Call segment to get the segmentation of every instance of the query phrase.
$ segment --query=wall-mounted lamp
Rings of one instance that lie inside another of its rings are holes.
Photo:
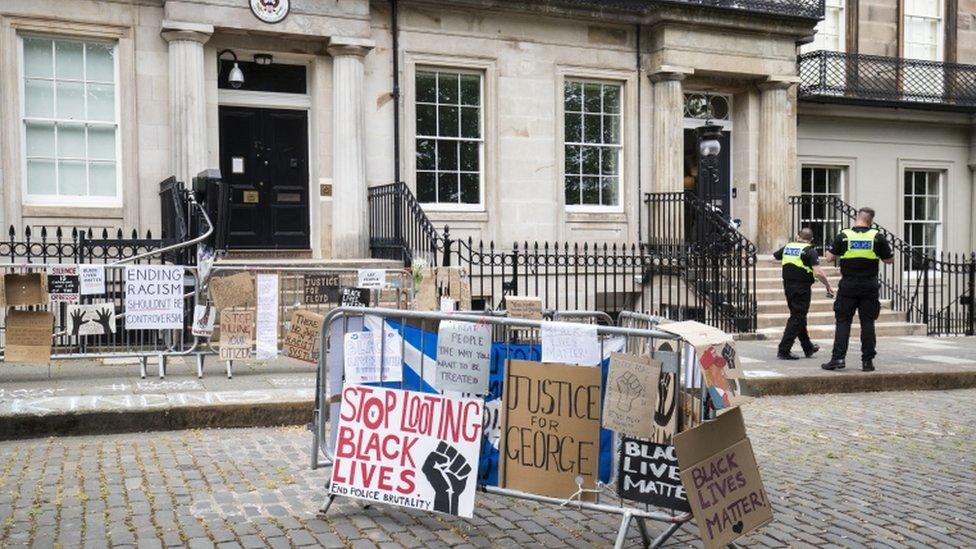
[[[254,62],[259,65],[269,65],[273,63],[273,56],[270,54],[264,53],[260,53],[253,56]]]
[[[229,53],[233,58],[234,64],[228,74],[228,82],[232,88],[237,89],[241,88],[244,83],[244,76],[243,71],[239,68],[237,55],[231,50],[225,49],[218,52],[218,72],[219,74],[220,60],[224,53]]]

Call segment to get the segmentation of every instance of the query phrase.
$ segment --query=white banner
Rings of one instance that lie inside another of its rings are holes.
[[[274,274],[257,274],[256,279],[256,299],[257,303],[256,322],[256,359],[265,360],[276,358],[278,353],[278,276]]]
[[[125,266],[125,326],[126,330],[147,329],[183,329],[184,309],[183,289],[184,268],[180,266],[156,265]]]

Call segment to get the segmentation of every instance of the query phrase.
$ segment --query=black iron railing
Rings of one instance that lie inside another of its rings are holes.
[[[436,264],[438,260],[437,252],[443,249],[438,231],[430,221],[410,189],[403,182],[370,187],[368,194],[371,256],[375,258],[401,260],[408,266],[416,259],[423,259],[430,264]]]
[[[148,230],[142,238],[134,228],[127,237],[122,229],[110,230],[106,228],[98,229],[86,229],[40,226],[33,229],[29,226],[19,232],[11,225],[8,231],[7,239],[0,241],[0,259],[10,263],[104,263],[135,256],[164,246],[171,242],[167,239],[153,238],[152,232]]]
[[[937,62],[879,56],[826,51],[807,52],[799,57],[800,84],[799,95],[801,99],[816,101],[947,110],[976,111],[976,65]]]
[[[973,297],[976,292],[976,254],[948,253],[925,253],[878,224],[873,225],[890,242],[894,255],[894,263],[880,265],[881,299],[890,300],[894,310],[904,312],[907,321],[925,323],[930,335],[974,335],[976,328]],[[792,226],[794,233],[805,227],[811,228],[815,235],[814,245],[822,252],[837,233],[854,224],[857,209],[835,196],[804,196],[790,196]]]
[[[795,18],[818,20],[824,18],[825,8],[825,0],[658,0],[657,3],[666,4],[689,5],[696,5],[704,7],[738,11],[767,15]]]

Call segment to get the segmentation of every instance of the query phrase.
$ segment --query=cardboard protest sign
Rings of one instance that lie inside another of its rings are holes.
[[[340,300],[339,305],[342,307],[369,307],[371,302],[370,290],[361,288],[343,287],[340,290]]]
[[[278,353],[278,278],[277,274],[258,274],[256,278],[256,356],[258,360],[266,360],[276,358]]]
[[[438,329],[436,387],[442,391],[455,391],[480,395],[486,394],[489,388],[492,330],[489,324],[457,321],[440,321]]]
[[[550,362],[592,366],[598,364],[603,360],[596,325],[561,322],[544,322],[541,328],[542,362]]]
[[[455,312],[457,309],[457,301],[451,298],[446,296],[441,296],[440,301],[439,308],[440,312]]]
[[[677,352],[660,349],[655,350],[653,355],[655,359],[661,362],[661,372],[658,379],[653,418],[653,432],[647,439],[660,443],[670,442],[672,436],[677,430],[678,417],[677,408],[679,385],[679,356]],[[689,395],[685,395],[684,403],[690,400]]]
[[[330,493],[375,502],[471,518],[473,514],[481,440],[483,404],[480,399],[453,398],[434,394],[352,385],[342,391]]]
[[[584,368],[563,364],[548,364],[519,360],[509,360],[506,368],[504,386],[504,423],[502,439],[502,469],[499,482],[504,487],[557,498],[568,498],[577,491],[576,477],[582,477],[584,488],[594,489],[598,475],[600,431],[601,368]],[[590,494],[583,499],[592,499]]]
[[[4,361],[9,363],[46,364],[50,362],[54,321],[54,313],[43,311],[30,311],[8,310],[6,324]]]
[[[414,287],[415,291],[414,304],[415,309],[421,311],[434,311],[438,310],[437,290],[436,280],[433,271],[425,264],[414,266]]]
[[[4,296],[6,306],[44,305],[48,303],[46,275],[42,273],[29,273],[25,274],[4,274]]]
[[[340,291],[340,276],[337,274],[307,274],[303,277],[304,287],[304,298],[303,303],[306,305],[335,304],[339,301]]]
[[[394,381],[402,381],[402,340],[396,332],[384,330],[347,333],[344,338],[343,349],[345,380],[346,384],[352,384]]]
[[[470,280],[466,269],[459,267],[441,267],[442,270],[446,271],[448,291],[448,296],[457,302],[457,309],[461,311],[471,311],[471,293]]]
[[[624,437],[620,445],[620,459],[617,474],[617,483],[618,495],[625,499],[681,512],[691,512],[687,493],[681,482],[677,455],[673,446]]]
[[[661,371],[661,363],[648,356],[638,356],[621,353],[612,353],[610,357],[609,370],[607,378],[602,419],[603,427],[620,433],[642,438],[650,438],[654,433],[654,408],[657,402],[657,394]]]
[[[358,280],[357,287],[368,289],[383,289],[386,285],[386,269],[358,269]]]
[[[542,299],[537,297],[513,296],[505,296],[506,310],[510,318],[517,318],[531,320],[542,320]]]
[[[116,319],[114,303],[97,303],[80,305],[72,304],[67,306],[67,331],[70,335],[79,336],[102,335],[116,333]]]
[[[78,303],[80,299],[80,283],[78,265],[49,265],[46,269],[47,280],[48,284],[49,301],[52,303]]]
[[[233,360],[246,360],[252,358],[252,348],[254,344],[254,335],[256,316],[255,310],[251,309],[226,309],[220,313],[219,359],[224,361]]]
[[[741,410],[736,407],[694,428],[675,435],[674,441],[680,466],[680,477],[685,488],[706,549],[720,548],[772,521],[773,516],[770,502],[762,482],[751,444],[747,436]]]
[[[104,265],[92,264],[78,264],[80,283],[80,295],[101,295],[106,293],[105,280],[105,269]]]
[[[742,367],[732,336],[716,328],[694,321],[685,321],[660,325],[659,329],[680,336],[695,348],[695,353],[702,370],[702,376],[712,403],[716,410],[727,408],[742,402],[737,381],[741,377]]]
[[[255,289],[254,277],[250,273],[242,272],[235,275],[211,278],[208,283],[208,287],[212,302],[219,312],[226,308],[243,306],[254,303]]]
[[[184,320],[183,291],[184,268],[180,266],[158,265],[125,266],[124,276],[125,284],[125,330],[148,329],[182,329]]]
[[[289,331],[284,339],[284,355],[305,362],[318,363],[319,347],[319,335],[325,316],[309,311],[303,310],[295,310],[292,315]]]
[[[215,321],[217,314],[216,308],[210,305],[203,305],[197,304],[194,308],[194,317],[191,332],[194,336],[205,337],[209,337],[213,334]]]

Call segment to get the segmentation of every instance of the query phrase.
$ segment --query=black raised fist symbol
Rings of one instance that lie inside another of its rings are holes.
[[[655,413],[655,423],[659,426],[663,427],[668,425],[673,415],[676,405],[676,400],[675,395],[671,394],[676,375],[672,373],[662,373],[659,378],[658,395],[657,407]]]
[[[85,315],[85,311],[79,309],[71,313],[71,325],[72,327],[71,334],[75,336],[79,335],[80,329],[81,326],[89,321],[84,319]]]
[[[109,334],[113,333],[113,328],[111,320],[111,310],[106,308],[107,309],[99,309],[97,312],[97,317],[94,321],[102,326],[103,332],[105,334]]]
[[[428,455],[421,469],[435,491],[434,509],[439,512],[457,515],[459,497],[466,485],[466,481],[472,470],[465,457],[458,452],[455,448],[441,441],[435,450]]]
[[[640,380],[634,373],[628,371],[616,377],[616,386],[618,397],[617,408],[623,412],[630,412],[633,406],[635,398],[644,397],[644,387]]]

